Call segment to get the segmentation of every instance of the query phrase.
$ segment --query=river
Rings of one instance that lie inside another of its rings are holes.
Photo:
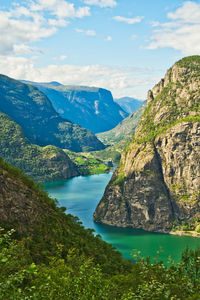
[[[88,176],[81,176],[66,180],[44,183],[45,189],[51,197],[55,198],[59,201],[59,205],[67,208],[67,212],[75,216],[78,216],[81,221],[86,228],[91,228],[95,229],[96,233],[100,234],[104,240],[116,247],[126,259],[132,259],[132,251],[140,251],[142,256],[151,256],[152,258],[157,256],[157,252],[161,247],[162,249],[158,257],[167,263],[169,256],[176,262],[180,261],[181,254],[187,245],[191,248],[195,249],[196,247],[200,247],[200,239],[198,238],[182,236],[176,236],[172,235],[148,232],[141,230],[129,228],[120,228],[94,223],[92,219],[93,213],[104,192],[105,188],[113,173],[108,174],[104,174]]]

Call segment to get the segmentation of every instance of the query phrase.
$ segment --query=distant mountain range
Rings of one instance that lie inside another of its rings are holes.
[[[76,152],[83,151],[90,151],[104,149],[105,147],[96,137],[92,132],[76,124],[74,124],[68,120],[60,117],[53,107],[50,101],[45,94],[44,94],[37,88],[32,85],[23,83],[3,75],[0,75],[0,111],[11,117],[13,121],[20,125],[26,138],[33,144],[41,146],[53,145],[64,149],[65,148]]]
[[[141,119],[141,117],[146,107],[147,103],[145,100],[142,105],[134,112],[116,126],[116,127],[109,131],[97,134],[98,139],[102,141],[105,145],[112,145],[117,143],[124,139],[129,137],[133,134]]]
[[[140,101],[134,98],[130,97],[121,97],[123,98],[114,99],[115,102],[121,106],[124,111],[125,111],[129,114],[130,114],[136,110],[142,105],[144,101]]]
[[[56,111],[60,116],[69,120],[74,123],[78,124],[83,127],[88,129],[95,133],[107,131],[113,128],[128,115],[113,99],[111,92],[105,89],[93,87],[78,86],[62,85],[57,82],[42,83],[28,82],[35,86],[49,98],[53,106]]]

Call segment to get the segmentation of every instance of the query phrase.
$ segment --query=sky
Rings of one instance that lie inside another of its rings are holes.
[[[194,1],[171,0],[58,0],[0,0],[0,73],[14,78],[40,82],[58,81],[63,84],[93,86],[109,89],[115,98],[126,96],[142,99],[146,99],[147,91],[153,87],[165,74],[167,70],[178,60],[185,56],[200,54],[200,0]]]

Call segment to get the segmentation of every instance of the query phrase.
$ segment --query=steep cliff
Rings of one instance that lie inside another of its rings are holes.
[[[41,146],[53,145],[61,148],[65,148],[74,151],[88,151],[104,149],[104,145],[99,141],[93,133],[80,126],[60,117],[58,113],[55,111],[50,101],[41,91],[29,84],[26,84],[3,75],[0,75],[0,111],[8,115],[17,123],[21,126],[25,135],[31,143]]]
[[[174,224],[191,224],[200,220],[200,106],[200,56],[193,56],[182,59],[167,71],[165,78],[160,81],[152,90],[148,92],[148,105],[144,113],[140,124],[136,130],[134,138],[122,155],[121,161],[110,182],[106,189],[105,193],[94,214],[95,221],[118,226],[127,226],[160,232],[169,232],[172,228]]]
[[[22,128],[9,117],[6,115],[0,112],[0,155],[5,161],[10,163],[15,166],[18,167],[31,177],[38,181],[47,181],[65,179],[73,177],[79,175],[78,167],[72,162],[68,156],[63,150],[51,145],[43,147],[37,145],[31,144],[28,140],[24,135]]]
[[[48,84],[31,83],[39,88],[51,101],[53,106],[60,116],[80,125],[90,130],[95,133],[107,131],[113,128],[128,115],[113,99],[111,92],[105,89],[93,87],[59,85],[53,82]]]

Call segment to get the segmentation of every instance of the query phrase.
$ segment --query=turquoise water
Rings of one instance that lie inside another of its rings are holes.
[[[95,229],[96,233],[100,234],[104,240],[110,243],[122,252],[123,256],[128,259],[132,258],[131,254],[135,248],[144,256],[148,256],[155,257],[157,252],[161,247],[163,251],[160,254],[160,258],[166,262],[167,262],[169,255],[176,263],[181,258],[181,253],[187,245],[192,248],[200,247],[200,238],[185,237],[163,234],[146,232],[146,231],[129,228],[120,228],[94,223],[92,219],[93,213],[104,192],[105,188],[111,177],[112,173],[108,174],[104,174],[88,176],[81,176],[66,180],[45,183],[45,188],[51,197],[56,198],[59,202],[60,206],[64,206],[67,208],[67,212],[78,217],[86,228],[91,228]]]

